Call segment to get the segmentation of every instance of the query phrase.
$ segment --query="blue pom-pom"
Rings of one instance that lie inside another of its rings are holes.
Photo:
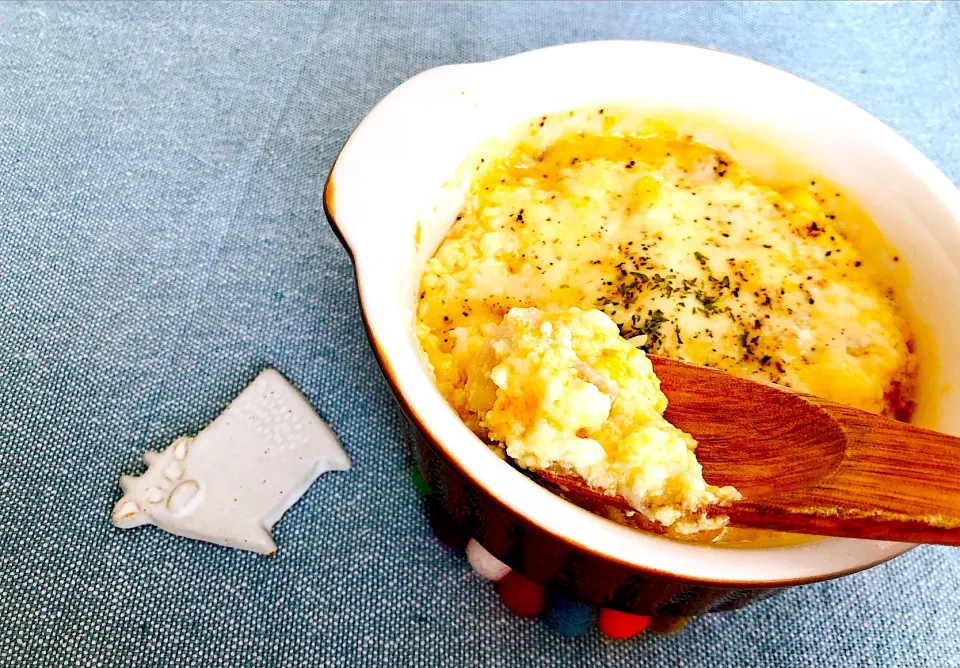
[[[549,624],[560,635],[571,637],[579,636],[588,632],[593,625],[596,613],[593,607],[578,601],[571,600],[559,594],[551,593],[549,598],[546,617]]]

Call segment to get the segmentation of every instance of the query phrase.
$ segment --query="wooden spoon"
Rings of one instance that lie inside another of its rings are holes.
[[[664,417],[699,441],[696,453],[708,484],[736,486],[744,499],[719,511],[730,516],[730,525],[820,535],[952,545],[960,545],[960,439],[767,383],[743,379],[725,372],[649,356],[669,403]],[[562,487],[569,496],[585,505],[605,504],[629,510],[626,500],[589,487],[579,477],[536,471],[548,483]]]

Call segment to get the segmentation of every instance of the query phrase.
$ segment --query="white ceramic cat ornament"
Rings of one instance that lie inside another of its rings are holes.
[[[143,458],[149,469],[141,476],[122,476],[119,481],[124,493],[112,512],[113,524],[124,529],[151,523],[170,533],[265,554],[273,554],[277,549],[269,530],[324,471],[350,469],[350,459],[329,427],[318,417],[304,397],[274,369],[262,372],[218,418],[193,438],[181,437],[162,452],[146,452]]]

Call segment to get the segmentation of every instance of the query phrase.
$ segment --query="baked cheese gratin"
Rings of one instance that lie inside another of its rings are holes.
[[[728,155],[656,121],[629,129],[614,110],[593,110],[588,117],[563,114],[539,118],[519,129],[503,147],[485,153],[478,161],[462,211],[423,272],[416,315],[416,333],[439,390],[473,431],[489,441],[504,444],[507,432],[497,427],[487,405],[471,404],[467,380],[487,338],[496,335],[509,310],[535,308],[552,315],[572,308],[603,311],[632,343],[647,352],[782,385],[890,417],[906,418],[911,408],[911,382],[915,371],[911,330],[879,272],[843,233],[842,194],[816,180],[786,188],[763,183]],[[575,471],[575,453],[556,463]]]
[[[549,314],[534,308],[513,308],[486,341],[467,377],[467,408],[478,416],[489,440],[504,444],[508,456],[523,468],[575,473],[592,487],[620,495],[646,519],[671,529],[672,534],[688,534],[721,529],[728,519],[714,510],[741,498],[734,488],[707,485],[695,456],[696,441],[662,417],[668,401],[645,353],[623,339],[614,320],[599,310],[582,311],[576,308]]]

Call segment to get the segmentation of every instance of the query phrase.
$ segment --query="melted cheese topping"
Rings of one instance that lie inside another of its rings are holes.
[[[422,274],[417,312],[416,333],[438,388],[472,430],[487,438],[489,427],[468,401],[467,376],[483,345],[511,308],[535,307],[551,314],[575,308],[602,310],[647,352],[780,384],[872,412],[903,418],[910,407],[911,379],[915,371],[910,329],[887,289],[853,243],[844,237],[838,214],[846,209],[840,194],[816,180],[788,188],[766,186],[728,156],[658,123],[632,131],[608,114],[580,131],[562,127],[566,114],[536,120],[507,148],[478,162],[463,210]]]
[[[740,498],[732,487],[717,488],[706,484],[694,453],[695,440],[662,418],[668,402],[645,354],[621,338],[617,325],[602,311],[573,309],[551,314],[532,308],[510,310],[485,344],[470,373],[467,388],[468,408],[477,414],[490,439],[505,444],[507,455],[525,469],[555,469],[579,476],[592,487],[619,494],[647,518],[682,534],[721,528],[728,519],[722,516],[707,517],[707,508],[725,505]]]

